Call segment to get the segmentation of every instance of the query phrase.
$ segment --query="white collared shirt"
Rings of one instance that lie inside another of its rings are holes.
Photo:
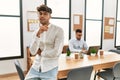
[[[72,38],[69,42],[69,48],[71,52],[79,52],[84,48],[86,50],[88,50],[88,47],[85,41],[81,39],[82,40],[77,40],[75,37],[73,40]]]
[[[40,33],[40,37],[39,39],[36,35],[39,29],[34,32],[34,34],[32,42],[30,46],[30,50],[31,54],[34,54],[32,55],[36,54],[37,50],[40,48],[42,50],[41,55],[39,55],[37,54],[35,58],[34,62],[32,66],[35,70],[39,71],[40,67],[41,69],[41,71],[44,72],[48,71],[58,66],[58,60],[59,56],[62,52],[64,41],[64,33],[62,29],[62,28],[55,26],[57,25],[49,24],[48,26],[48,30],[46,31],[41,34]]]

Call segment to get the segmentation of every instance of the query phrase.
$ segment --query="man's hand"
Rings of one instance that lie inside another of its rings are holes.
[[[41,49],[39,48],[37,52],[38,55],[41,55]]]
[[[42,25],[38,31],[36,36],[39,37],[40,37],[40,34],[43,33],[43,32],[48,30],[48,28],[45,24],[43,27]]]
[[[83,53],[87,54],[88,51],[86,50],[82,50]]]

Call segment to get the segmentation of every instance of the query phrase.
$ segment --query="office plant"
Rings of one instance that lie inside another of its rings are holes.
[[[97,52],[98,51],[94,48],[93,47],[90,51],[91,55],[95,56]]]

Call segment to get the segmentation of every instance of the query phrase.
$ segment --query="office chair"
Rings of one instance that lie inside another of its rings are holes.
[[[120,50],[120,47],[117,47],[117,50]]]
[[[107,70],[103,71],[97,73],[96,75],[104,79],[105,80],[120,80],[120,62],[118,63],[116,63],[111,70]],[[95,80],[95,79],[94,78],[94,80]]]
[[[67,76],[67,80],[90,80],[91,75],[93,68],[92,66],[87,66],[89,67],[85,67],[74,69],[73,69],[69,72]]]
[[[113,52],[117,54],[120,54],[120,50],[117,50],[111,49],[107,51],[109,52]],[[102,69],[105,70],[112,70],[112,68],[104,68],[106,69]]]
[[[112,52],[114,52],[118,54],[120,54],[120,50],[117,50],[111,49],[107,51]]]
[[[20,64],[18,60],[15,60],[14,63],[19,76],[20,80],[24,80],[25,77],[22,69],[21,68]]]

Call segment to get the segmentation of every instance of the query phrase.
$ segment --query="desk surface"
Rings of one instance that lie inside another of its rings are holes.
[[[82,59],[76,59],[74,58],[74,54],[72,54],[70,59],[66,59],[66,55],[65,54],[61,54],[60,58],[59,59],[59,68],[58,77],[59,79],[62,78],[66,77],[68,72],[72,69],[77,68],[89,66],[93,66],[94,70],[100,70],[100,69],[113,67],[113,66],[116,62],[120,61],[120,55],[112,52],[104,52],[104,55],[100,56],[101,55],[93,56],[84,55],[84,58]]]
[[[66,58],[66,54],[61,54],[59,58],[59,65],[58,68],[59,66],[58,73],[58,78],[62,78],[66,77],[68,72],[72,69],[77,68],[89,66],[93,66],[94,68],[94,70],[100,70],[100,69],[113,67],[113,66],[116,62],[120,61],[120,55],[113,52],[105,52],[104,50],[104,55],[100,56],[101,55],[93,56],[84,55],[84,58],[82,59],[78,58],[80,59],[75,59],[74,57],[74,53],[72,54],[70,59],[68,59]],[[34,61],[34,58],[33,59]]]
[[[59,59],[59,71],[72,69],[80,67],[90,66],[102,64],[113,62],[120,61],[120,55],[112,52],[104,52],[104,55],[100,56],[101,55],[93,56],[84,55],[84,58],[82,59],[76,59],[74,58],[74,54],[72,54],[70,59],[66,59],[66,55],[65,54],[61,54],[60,58]]]

